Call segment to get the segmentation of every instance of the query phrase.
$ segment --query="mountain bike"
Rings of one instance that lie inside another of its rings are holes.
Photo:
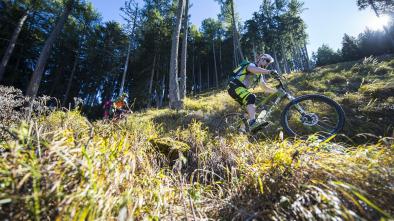
[[[112,118],[112,121],[115,122],[119,121],[120,120],[125,119],[128,115],[134,113],[130,110],[126,109],[121,109],[123,110],[118,110],[114,111]]]
[[[279,84],[277,86],[277,92],[268,96],[264,99],[256,103],[256,122],[264,126],[254,131],[250,130],[245,109],[243,113],[231,113],[224,116],[219,127],[219,131],[223,131],[239,133],[248,133],[253,134],[259,131],[272,121],[272,113],[276,110],[280,109],[280,104],[285,100],[290,101],[283,109],[280,116],[280,122],[285,131],[289,136],[300,137],[307,137],[311,135],[318,135],[319,138],[327,138],[337,133],[343,129],[345,122],[345,113],[338,103],[326,96],[318,94],[311,94],[298,97],[294,97],[292,93],[287,86],[286,79],[280,75],[275,75],[274,78]]]

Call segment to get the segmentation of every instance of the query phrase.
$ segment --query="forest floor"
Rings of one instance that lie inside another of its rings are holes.
[[[297,140],[280,136],[282,128],[274,121],[257,140],[243,134],[219,133],[214,129],[224,114],[240,110],[238,105],[223,91],[214,91],[185,100],[185,110],[152,109],[132,114],[125,119],[115,122],[90,122],[76,110],[50,112],[16,124],[8,122],[0,142],[0,218],[12,220],[222,220],[391,220],[394,214],[394,158],[393,118],[394,114],[394,60],[391,56],[377,59],[368,58],[362,61],[342,63],[318,68],[309,73],[293,73],[287,77],[292,91],[297,95],[316,93],[324,94],[338,101],[344,108],[347,118],[345,130],[333,140],[322,142],[312,138],[308,140]],[[259,96],[263,96],[260,90],[255,90]]]

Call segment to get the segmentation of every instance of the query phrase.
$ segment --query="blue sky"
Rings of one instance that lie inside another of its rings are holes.
[[[324,43],[335,49],[340,48],[342,39],[344,33],[355,36],[364,31],[366,27],[374,29],[378,28],[376,17],[370,9],[359,11],[356,5],[356,0],[304,0],[306,9],[302,15],[302,17],[307,25],[307,32],[309,36],[308,44],[309,52],[316,51],[318,47]],[[192,7],[190,10],[191,22],[199,26],[202,20],[209,17],[216,18],[220,9],[218,3],[213,0],[191,0]],[[123,21],[121,17],[119,8],[124,5],[124,0],[90,0],[98,11],[102,14],[104,21],[113,20],[121,22]],[[239,14],[243,22],[252,17],[252,13],[258,10],[262,0],[235,0],[236,10]],[[137,1],[142,2],[142,0]]]

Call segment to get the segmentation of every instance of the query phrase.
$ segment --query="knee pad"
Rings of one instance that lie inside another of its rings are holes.
[[[255,104],[256,98],[257,97],[253,94],[250,94],[247,98],[247,105],[254,104]]]

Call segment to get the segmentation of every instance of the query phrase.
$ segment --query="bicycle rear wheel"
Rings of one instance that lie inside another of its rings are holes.
[[[242,115],[244,114],[236,113],[232,113],[225,115],[221,120],[218,126],[217,127],[220,133],[238,133],[249,132],[249,128],[247,123],[247,119]]]
[[[322,95],[306,95],[297,98],[288,104],[282,112],[281,121],[282,125],[287,133],[291,136],[304,137],[315,134],[323,138],[329,137],[343,129],[345,121],[345,115],[343,110],[338,103],[327,97]]]

